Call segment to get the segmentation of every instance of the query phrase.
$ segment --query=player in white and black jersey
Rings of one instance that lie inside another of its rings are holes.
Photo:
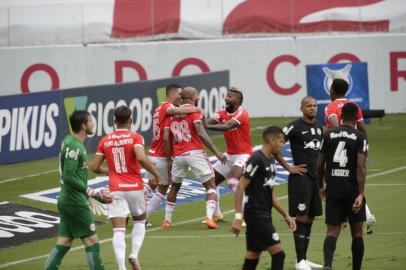
[[[295,166],[306,165],[307,170],[301,174],[290,174],[288,180],[289,215],[296,218],[297,230],[293,233],[297,260],[295,267],[296,270],[310,270],[313,268],[322,268],[322,265],[313,263],[307,259],[307,254],[310,238],[312,225],[315,217],[322,215],[322,207],[319,195],[319,187],[317,179],[316,166],[322,139],[323,129],[321,125],[315,118],[317,111],[317,102],[313,97],[307,96],[302,99],[301,104],[302,117],[288,124],[283,130],[285,134],[285,138],[290,141],[290,145],[292,153],[293,162]]]
[[[366,158],[368,147],[366,135],[356,129],[358,107],[352,103],[346,103],[342,109],[342,126],[331,129],[325,133],[317,165],[320,190],[320,196],[326,198],[325,221],[327,225],[327,235],[324,241],[324,261],[325,269],[332,269],[332,265],[333,257],[336,246],[336,242],[341,230],[341,224],[348,221],[350,225],[352,238],[352,269],[357,270],[361,268],[364,251],[363,232],[363,223],[366,219],[365,207],[364,190],[366,175]],[[324,189],[324,180],[326,184]]]
[[[246,250],[245,259],[242,270],[249,270],[256,269],[261,252],[267,250],[272,257],[271,270],[278,270],[283,269],[285,255],[278,235],[272,223],[271,211],[273,207],[283,216],[290,229],[294,231],[296,228],[295,222],[282,207],[276,198],[273,192],[273,188],[276,184],[274,179],[276,174],[275,162],[273,155],[279,153],[284,143],[284,137],[283,132],[279,127],[273,126],[268,126],[263,132],[263,145],[261,149],[254,152],[247,162],[244,173],[241,177],[235,193],[235,219],[230,230],[238,236],[241,229],[242,219],[242,203],[244,192],[246,197],[244,209],[244,217],[246,224]]]

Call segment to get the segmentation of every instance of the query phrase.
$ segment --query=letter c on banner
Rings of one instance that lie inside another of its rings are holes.
[[[275,79],[275,71],[279,64],[286,62],[290,63],[296,66],[300,63],[300,60],[296,57],[292,55],[281,55],[272,60],[267,69],[267,73],[266,73],[268,84],[273,91],[281,95],[291,95],[295,93],[301,89],[301,85],[296,82],[295,83],[294,85],[288,88],[284,88],[278,85],[278,84]]]
[[[198,67],[204,73],[209,72],[210,70],[208,66],[203,60],[196,58],[188,58],[181,60],[174,68],[172,74],[173,77],[180,76],[181,71],[187,66],[189,65],[193,65]]]
[[[29,87],[29,79],[34,72],[39,71],[43,71],[47,73],[50,76],[52,84],[51,85],[51,90],[55,90],[59,89],[59,78],[57,73],[54,68],[46,64],[40,63],[32,65],[25,70],[21,78],[21,80],[20,84],[22,93],[28,93],[30,92]]]

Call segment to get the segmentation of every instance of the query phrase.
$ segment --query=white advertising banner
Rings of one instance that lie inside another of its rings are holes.
[[[209,71],[230,70],[230,84],[242,88],[245,96],[244,105],[253,117],[272,116],[290,116],[299,114],[299,100],[307,94],[305,65],[362,61],[368,63],[370,105],[371,109],[384,109],[388,112],[406,112],[406,34],[378,34],[380,35],[308,37],[290,37],[276,38],[156,42],[106,45],[0,48],[0,95],[6,95],[47,90],[116,83],[194,74]]]

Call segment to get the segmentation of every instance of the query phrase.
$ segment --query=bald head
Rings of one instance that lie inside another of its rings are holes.
[[[303,114],[302,119],[310,123],[313,122],[317,113],[317,103],[316,99],[310,96],[307,96],[302,99],[300,108]]]
[[[182,104],[187,104],[196,105],[199,99],[199,96],[198,91],[196,88],[192,87],[184,87],[181,93]]]
[[[308,102],[312,103],[317,101],[316,100],[314,97],[310,96],[305,96],[307,97],[302,98],[301,103],[301,108],[305,106],[305,104],[310,103]]]

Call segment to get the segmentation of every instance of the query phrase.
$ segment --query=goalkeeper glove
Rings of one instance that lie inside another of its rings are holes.
[[[87,196],[90,197],[91,197],[102,203],[106,204],[107,203],[111,203],[113,200],[113,198],[110,192],[107,188],[98,188],[94,189],[90,187],[88,187],[86,191]]]

